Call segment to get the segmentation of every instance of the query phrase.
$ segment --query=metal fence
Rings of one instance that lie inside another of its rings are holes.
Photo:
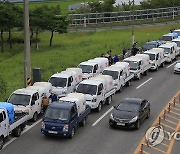
[[[178,16],[180,16],[180,6],[176,7],[172,7],[164,8],[153,9],[139,10],[112,12],[94,13],[76,14],[70,14],[68,15],[71,21],[71,24],[69,25],[86,25],[101,24],[114,23],[118,23],[130,21],[134,21],[145,20],[155,20],[161,18],[173,18],[173,19]]]

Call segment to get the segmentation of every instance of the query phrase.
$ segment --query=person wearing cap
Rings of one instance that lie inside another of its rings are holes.
[[[51,99],[51,102],[58,101],[57,95],[52,91],[51,92],[51,96],[50,94],[49,99]]]

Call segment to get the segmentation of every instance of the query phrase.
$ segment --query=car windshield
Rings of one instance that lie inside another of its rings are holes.
[[[79,65],[79,69],[80,67],[82,69],[82,73],[92,73],[93,67],[94,66],[88,65]]]
[[[149,55],[150,59],[151,60],[155,60],[155,54],[145,53],[145,54]]]
[[[45,113],[44,117],[47,118],[54,120],[58,120],[67,121],[69,118],[69,110],[57,108],[54,108],[50,107],[49,109],[48,107]]]
[[[9,99],[8,102],[13,104],[14,105],[21,105],[25,106],[29,105],[31,96],[30,95],[18,94],[12,94]]]
[[[137,112],[139,109],[139,105],[135,103],[130,102],[132,103],[128,102],[130,103],[126,102],[125,102],[120,104],[119,104],[117,108],[117,110],[126,111],[133,112]]]
[[[67,78],[61,78],[55,77],[51,77],[49,81],[52,85],[52,86],[59,87],[66,87],[67,82]]]
[[[180,46],[180,41],[172,41],[176,43],[179,48]]]
[[[163,36],[162,39],[164,41],[171,41],[172,40],[172,36]]]
[[[138,62],[136,61],[126,61],[124,62],[128,62],[130,66],[130,70],[137,70],[138,66]]]
[[[113,77],[112,78],[115,80],[118,79],[118,73],[119,75],[118,71],[116,71],[104,70],[102,74],[104,75],[108,75]]]
[[[97,90],[97,86],[95,85],[83,84],[79,84],[77,89],[76,92],[85,94],[96,95]]]
[[[145,51],[156,47],[156,45],[155,44],[145,43],[147,44],[143,45],[143,51]]]

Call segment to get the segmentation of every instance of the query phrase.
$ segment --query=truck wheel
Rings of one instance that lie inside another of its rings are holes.
[[[102,108],[102,103],[100,102],[97,108],[97,112],[100,112]]]
[[[39,113],[35,112],[32,119],[35,123],[36,122],[38,118],[38,114]]]
[[[158,65],[156,68],[156,71],[158,71],[159,67],[158,69]]]
[[[83,128],[85,126],[86,122],[86,117],[85,117],[82,122],[81,125]]]
[[[15,137],[19,137],[21,134],[22,129],[21,128],[19,125],[16,129],[15,127],[15,131],[14,129],[13,134]]]
[[[4,140],[3,137],[0,137],[0,151],[2,149],[4,144]]]
[[[74,137],[75,131],[74,126],[71,131],[70,139],[72,139]]]
[[[161,64],[162,68],[164,67],[164,62]]]
[[[126,86],[130,87],[129,86],[131,85],[131,81],[128,81],[126,84]]]
[[[146,70],[144,74],[145,74],[146,77],[148,74],[148,70]]]
[[[107,99],[106,104],[109,105],[111,104],[112,100],[112,96],[109,96]]]
[[[119,91],[120,92],[122,92],[122,88],[123,88],[121,84]]]

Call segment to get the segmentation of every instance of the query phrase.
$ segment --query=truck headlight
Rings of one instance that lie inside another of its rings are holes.
[[[137,121],[138,117],[139,116],[135,116],[134,118],[129,121],[129,123],[133,123],[133,122]]]
[[[96,102],[96,100],[98,99],[94,98],[93,97],[92,102]]]
[[[62,94],[66,94],[67,92],[67,90],[63,90],[62,93]]]
[[[43,121],[41,125],[42,129],[45,129],[45,123]]]
[[[64,125],[63,130],[64,131],[68,131],[69,127],[68,125]]]
[[[29,109],[27,109],[25,110],[23,111],[29,114]]]
[[[109,119],[114,120],[113,114],[111,112],[110,117],[111,118]]]

